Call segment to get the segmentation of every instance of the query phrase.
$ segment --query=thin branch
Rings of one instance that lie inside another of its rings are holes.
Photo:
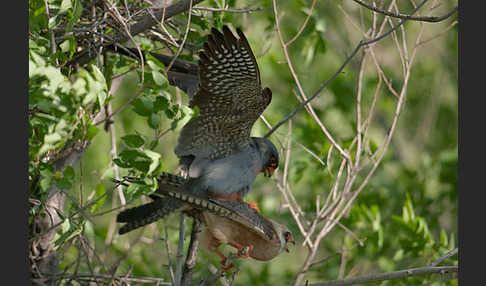
[[[259,11],[265,10],[265,8],[261,7],[254,8],[234,9],[226,9],[210,7],[194,7],[193,10],[198,10],[216,12],[220,12],[239,13],[246,13],[250,14],[254,12]]]
[[[300,95],[306,104],[302,105],[302,104],[297,107],[305,107],[314,120],[319,126],[323,132],[333,145],[335,145],[343,157],[345,157],[349,161],[351,160],[349,156],[343,149],[334,139],[319,119],[315,113],[311,105],[307,105],[308,101],[309,101],[306,97],[302,87],[299,79],[294,69],[287,50],[287,46],[284,42],[280,27],[280,23],[278,15],[278,11],[277,7],[276,0],[272,0],[277,32],[283,51],[288,66],[292,76],[297,86]],[[275,131],[277,126],[274,126],[264,137],[266,138]]]
[[[400,279],[409,277],[425,275],[432,274],[441,274],[458,273],[458,266],[448,266],[438,267],[426,266],[428,267],[406,269],[387,273],[374,274],[367,276],[360,277],[350,278],[339,280],[332,280],[324,282],[318,283],[313,283],[308,286],[341,286],[354,285],[381,281],[390,280]]]
[[[313,0],[310,10],[304,22],[294,37],[286,43],[284,44],[287,46],[291,45],[294,41],[298,38],[305,28],[310,18],[311,17],[316,4],[317,0]]]
[[[183,260],[184,256],[183,253],[185,237],[185,226],[186,216],[181,211],[180,215],[179,234],[178,249],[177,247],[176,264],[175,285],[178,286],[181,284],[182,272]]]
[[[320,94],[323,89],[341,73],[344,68],[351,60],[362,47],[372,44],[382,39],[387,36],[395,30],[404,23],[408,19],[404,19],[401,21],[391,29],[385,33],[371,40],[365,41],[362,40],[355,48],[336,72],[327,80],[321,85],[315,93],[304,101],[288,115],[274,126],[271,130],[266,133],[264,137],[266,138],[270,136],[277,129],[291,118],[299,111],[307,105],[311,101]],[[428,0],[425,0],[415,8],[411,13],[411,15],[420,9]]]
[[[130,276],[115,276],[108,274],[70,274],[50,275],[44,272],[44,276],[45,275],[51,279],[60,280],[70,279],[72,280],[79,281],[104,282],[107,280],[114,280],[124,282],[147,283],[156,283],[159,285],[173,285],[170,283],[165,281],[165,279],[152,277]],[[45,279],[34,279],[40,282]]]
[[[193,4],[193,0],[190,0],[188,15],[188,19],[187,21],[185,33],[181,44],[180,44],[178,49],[175,55],[167,67],[166,72],[170,70],[175,61],[180,54],[183,48],[185,43],[190,29],[191,17],[191,13]]]
[[[231,265],[233,260],[240,258],[240,257],[237,253],[233,253],[228,256],[224,265],[212,276],[208,278],[207,278],[200,283],[199,286],[208,286],[212,285],[222,278],[224,277],[224,271],[223,269],[227,268]],[[242,251],[245,252],[249,251],[249,250],[248,246]]]
[[[369,9],[381,14],[395,18],[403,19],[407,20],[427,22],[439,22],[444,20],[448,18],[454,14],[458,11],[458,6],[457,6],[449,12],[442,16],[437,17],[435,16],[412,16],[413,13],[409,14],[411,15],[390,12],[390,11],[383,10],[360,0],[352,0],[355,2]]]
[[[135,95],[133,96],[126,102],[120,107],[116,110],[106,116],[105,118],[97,120],[94,120],[92,124],[94,125],[98,125],[106,121],[108,121],[114,116],[125,109],[126,108],[136,99],[144,92],[147,87],[147,85],[143,85]],[[98,116],[94,117],[97,118]]]
[[[430,266],[436,266],[438,265],[447,259],[453,256],[458,253],[458,248],[455,248],[439,258],[430,264]]]
[[[203,1],[201,0],[181,0],[176,3],[166,8],[159,9],[155,9],[153,14],[155,18],[150,14],[144,16],[136,23],[130,26],[129,27],[129,32],[132,37],[149,29],[153,26],[159,24],[158,19],[161,19],[163,14],[166,20],[176,15],[184,12],[189,10],[191,1],[193,6]],[[70,64],[77,63],[83,65],[87,63],[94,58],[94,54],[91,50],[97,49],[101,44],[98,42],[93,45],[93,48],[87,48],[74,56],[70,63]],[[115,43],[122,43],[128,40],[129,36],[125,34],[120,34],[115,37],[114,42],[108,43],[103,44],[108,45]]]
[[[118,155],[116,141],[116,134],[115,125],[113,124],[109,124],[109,132],[111,140],[111,154],[112,160],[116,158]],[[126,205],[126,200],[124,195],[122,186],[120,184],[117,188],[117,192],[120,203],[122,206]],[[120,174],[118,166],[112,162],[113,166],[114,178],[118,180],[120,180]],[[107,104],[106,109],[108,114],[112,114],[112,107],[111,102]],[[111,207],[115,207],[117,206],[113,206]]]
[[[431,38],[426,39],[418,43],[417,46],[422,45],[441,36],[447,32],[451,29],[458,24],[458,20],[454,21],[445,29],[441,32],[436,35],[431,37]]]
[[[192,228],[190,241],[185,262],[182,276],[181,281],[181,286],[188,286],[191,284],[192,276],[195,265],[197,258],[197,250],[198,250],[200,234],[202,229],[202,223],[198,218],[194,218]]]
[[[164,226],[165,231],[164,232],[165,237],[164,240],[163,238],[167,253],[168,264],[168,268],[171,280],[174,286],[175,284],[175,277],[174,272],[172,267],[171,258],[171,250],[169,242],[168,233],[168,223],[169,222],[165,221]]]

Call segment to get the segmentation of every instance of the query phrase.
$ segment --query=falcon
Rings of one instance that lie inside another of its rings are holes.
[[[179,187],[194,195],[200,195],[231,202],[241,202],[251,188],[257,175],[261,173],[270,178],[279,164],[279,154],[273,143],[266,138],[250,137],[252,126],[271,101],[272,94],[269,88],[262,88],[258,66],[245,35],[237,28],[238,39],[234,36],[227,26],[223,26],[223,33],[213,28],[199,55],[199,88],[189,101],[189,106],[200,110],[198,116],[190,120],[182,129],[174,152],[178,156],[181,169],[186,178],[163,176],[159,179],[159,184],[170,183],[166,180],[176,180]],[[181,207],[181,203],[166,204],[161,198],[153,197],[154,202],[119,213],[120,222],[128,222],[119,230],[120,234],[156,221]],[[249,203],[251,207],[259,211],[255,203]],[[133,213],[137,214],[133,219],[129,216]]]
[[[250,189],[257,175],[262,172],[269,178],[278,167],[279,157],[278,152],[274,144],[266,138],[250,137],[251,129],[256,121],[271,101],[273,92],[268,88],[262,88],[258,65],[246,37],[240,29],[236,30],[239,38],[235,37],[228,27],[224,25],[222,33],[213,28],[199,55],[199,89],[189,101],[190,107],[199,109],[199,115],[187,123],[182,129],[174,152],[178,156],[181,169],[188,177],[188,184],[184,189],[191,189],[193,193],[198,193],[201,189],[207,191],[209,196],[227,201],[237,201],[241,202]]]
[[[227,244],[237,249],[238,257],[251,257],[256,260],[265,261],[271,260],[285,250],[289,252],[288,243],[296,244],[288,227],[273,220],[265,218],[258,212],[247,204],[242,202],[226,202],[204,196],[204,194],[198,195],[193,194],[181,188],[184,178],[164,173],[157,192],[150,197],[155,200],[145,205],[126,210],[117,217],[117,222],[129,222],[119,230],[124,233],[128,228],[144,224],[152,218],[146,212],[154,206],[159,213],[148,212],[160,219],[172,212],[166,210],[174,210],[183,211],[199,218],[206,225],[202,239],[202,246],[220,256],[222,266],[226,264],[227,257],[217,249],[220,245]],[[245,249],[249,249],[246,254],[242,254]],[[223,269],[228,270],[231,266]]]

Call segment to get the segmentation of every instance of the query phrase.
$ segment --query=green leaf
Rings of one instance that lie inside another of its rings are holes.
[[[72,8],[72,5],[71,0],[62,0],[60,8],[59,13],[60,14],[64,13],[71,8]]]
[[[63,222],[62,230],[62,234],[55,240],[54,246],[55,245],[54,249],[56,250],[57,249],[69,240],[76,236],[77,235],[82,232],[82,227],[74,224],[70,223],[68,219]]]
[[[71,189],[73,184],[72,185],[72,180],[62,177],[64,178],[59,178],[55,180],[55,183],[58,188],[62,190],[69,190]]]
[[[127,146],[134,148],[137,148],[143,146],[143,145],[145,142],[145,141],[142,136],[141,136],[137,134],[130,134],[132,135],[128,135],[124,136],[121,138]]]
[[[144,150],[144,152],[152,161],[152,162],[149,167],[148,174],[149,175],[159,166],[160,162],[159,160],[160,160],[161,155],[158,153],[154,152],[150,150]]]
[[[69,51],[70,49],[70,42],[68,39],[64,41],[58,46],[62,49],[60,50],[65,53]]]
[[[92,65],[93,74],[95,79],[97,83],[101,85],[100,88],[100,90],[97,90],[98,99],[100,107],[101,106],[103,106],[105,102],[107,94],[106,92],[107,88],[106,81],[102,73],[98,68],[96,65]]]
[[[448,238],[446,233],[444,229],[442,229],[440,233],[440,242],[442,246],[447,247],[448,243]]]
[[[144,158],[149,159],[147,155],[142,151],[135,149],[125,149],[127,150],[123,150],[119,155],[121,159],[129,163],[134,161],[140,158]]]
[[[370,151],[373,153],[375,153],[378,148],[378,146],[376,142],[372,139],[370,137],[369,142]]]
[[[69,20],[67,25],[66,26],[66,33],[70,32],[72,28],[78,21],[81,15],[83,10],[83,6],[82,5],[81,0],[75,0],[74,5],[73,14],[72,16]]]
[[[75,172],[73,168],[71,166],[67,166],[67,168],[66,166],[63,172],[63,177],[70,180],[73,180],[75,176]]]
[[[99,131],[99,128],[94,125],[90,125],[92,124],[88,125],[87,131],[87,135],[86,135],[88,140],[91,141],[94,137]]]
[[[138,114],[145,117],[148,117],[152,115],[154,109],[154,105],[153,101],[148,98],[144,96],[136,99],[133,103],[133,110]]]
[[[114,160],[113,158],[113,162],[118,166],[122,168],[128,168],[131,166],[120,159],[119,158],[115,158]]]
[[[157,85],[165,88],[166,86],[167,88],[168,81],[163,74],[159,72],[154,70],[153,72],[152,70],[152,76],[154,81]]]
[[[159,71],[163,73],[165,70],[165,65],[161,63],[158,59],[151,54],[150,53],[146,53],[147,64],[148,64],[153,71]]]
[[[106,189],[102,181],[96,186],[95,191],[95,200],[99,199],[91,208],[91,212],[95,212],[100,209],[100,208],[103,204],[106,198],[105,192],[106,194]]]
[[[51,134],[47,134],[44,138],[44,142],[47,144],[51,144],[51,145],[56,143],[62,139],[61,135],[58,133],[53,133]]]
[[[148,119],[148,123],[150,127],[154,129],[158,129],[160,125],[160,118],[158,114],[156,113],[152,113],[150,117]]]
[[[153,110],[154,112],[158,112],[166,109],[169,108],[169,102],[166,97],[161,96],[157,96],[155,99],[153,106]]]

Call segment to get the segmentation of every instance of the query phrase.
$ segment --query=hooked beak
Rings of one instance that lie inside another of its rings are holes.
[[[289,242],[293,244],[295,247],[295,241],[294,240],[290,240],[286,243],[289,243]],[[285,251],[288,252],[289,252],[288,245],[287,247],[288,244],[285,246]]]
[[[271,177],[275,171],[275,168],[271,167],[268,167],[264,169],[264,176],[267,177]]]

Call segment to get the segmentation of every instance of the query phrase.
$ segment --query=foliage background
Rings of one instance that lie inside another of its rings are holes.
[[[122,152],[137,148],[144,154],[136,174],[147,174],[149,165],[155,166],[148,178],[160,171],[174,172],[178,162],[173,150],[181,126],[192,112],[177,105],[187,103],[187,96],[168,84],[164,74],[164,66],[149,58],[144,66],[143,82],[140,62],[111,52],[101,65],[94,60],[85,67],[68,68],[67,64],[86,40],[67,35],[52,54],[51,37],[57,29],[82,26],[81,19],[86,16],[79,11],[79,1],[48,1],[30,0],[29,6],[29,108],[34,115],[29,116],[30,132],[29,145],[30,223],[40,216],[52,184],[68,196],[62,212],[64,222],[54,238],[61,271],[84,273],[110,273],[115,268],[117,275],[160,277],[170,282],[169,263],[174,266],[179,232],[179,214],[174,214],[140,232],[119,236],[113,222],[121,202],[111,178],[115,177],[113,157],[123,158]],[[422,39],[429,39],[418,50],[407,88],[406,99],[394,136],[382,162],[345,217],[339,222],[353,233],[335,227],[320,244],[316,260],[322,260],[306,273],[305,279],[314,282],[390,271],[427,265],[457,246],[457,117],[457,14],[439,23],[405,22],[404,27],[410,50],[416,43],[412,42],[420,32],[421,25],[425,25]],[[297,89],[285,61],[275,28],[272,1],[204,1],[197,6],[238,8],[263,7],[252,13],[231,13],[194,11],[187,40],[194,49],[183,51],[179,58],[193,61],[209,27],[221,28],[223,24],[242,27],[258,60],[263,83],[273,90],[273,100],[263,115],[274,126],[300,103],[294,93]],[[287,48],[306,95],[311,94],[336,71],[363,36],[358,29],[369,22],[372,13],[352,1],[320,1],[316,5],[301,36]],[[292,120],[292,156],[289,163],[288,182],[297,201],[310,219],[315,211],[316,195],[325,198],[334,179],[326,170],[329,161],[337,171],[338,159],[327,160],[330,144],[317,125],[305,111],[300,111]],[[260,285],[291,284],[308,254],[303,239],[276,186],[277,177],[270,180],[259,176],[247,201],[257,201],[263,214],[287,224],[297,238],[297,246],[268,263],[246,260],[235,261],[239,270],[234,285]],[[349,146],[354,136],[357,81],[360,64],[359,53],[312,103],[317,115],[342,146]],[[371,150],[382,143],[394,114],[396,99],[382,86],[374,115],[368,145]],[[282,35],[286,40],[293,37],[310,12],[312,1],[278,1]],[[393,38],[388,36],[374,48],[384,72],[396,88],[403,83],[402,63]],[[53,163],[59,150],[80,137],[91,142],[77,165],[56,172]],[[394,281],[385,281],[379,285],[457,285],[457,281],[437,274]],[[111,110],[117,110],[131,100],[138,91],[142,95],[112,118],[111,128],[92,124],[93,116],[109,103]],[[194,281],[210,276],[209,264],[218,266],[218,257],[200,249],[194,275]],[[123,188],[127,205],[134,206],[148,200],[141,194],[152,191],[153,187]],[[363,80],[363,105],[368,107],[380,79],[371,71]],[[431,1],[423,10],[423,15],[443,15],[458,4],[453,1]],[[134,37],[142,49],[167,54],[167,47],[144,34]],[[279,147],[286,148],[287,125],[283,125],[271,138]],[[170,19],[184,32],[188,16],[186,12]],[[110,78],[121,73],[127,73],[115,94],[108,93],[115,81]],[[144,139],[145,145],[134,148],[125,136],[136,134]],[[253,129],[253,136],[263,136],[268,129],[260,119]],[[323,165],[297,144],[307,147],[324,161]],[[401,11],[410,11],[413,7],[409,1],[398,5]],[[166,235],[172,252],[172,261],[168,260],[166,245],[163,240]],[[132,163],[131,168],[119,168],[121,177],[136,169]],[[80,213],[76,211],[91,202],[95,204]],[[373,70],[373,64],[369,60],[364,70]],[[169,27],[169,31],[177,38],[182,35]],[[191,219],[187,219],[187,237],[190,233]],[[457,265],[457,258],[452,257],[448,264]],[[45,17],[47,2],[51,19]],[[111,5],[123,7],[122,0]],[[82,2],[84,10],[92,2]],[[113,137],[117,155],[113,156]],[[134,47],[130,40],[125,46]],[[134,6],[136,1],[125,1]]]

